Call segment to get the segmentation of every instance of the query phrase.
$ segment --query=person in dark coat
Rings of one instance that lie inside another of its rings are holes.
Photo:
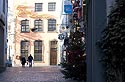
[[[24,56],[23,57],[22,55],[21,60],[22,67],[25,67],[26,60]]]
[[[30,53],[30,56],[28,56],[29,67],[32,67],[33,58]]]

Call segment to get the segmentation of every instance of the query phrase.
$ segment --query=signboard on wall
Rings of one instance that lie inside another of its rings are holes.
[[[72,5],[64,5],[64,12],[67,14],[72,14]]]
[[[70,0],[65,0],[64,3],[64,13],[67,14],[72,14],[73,9],[72,8],[72,4]]]

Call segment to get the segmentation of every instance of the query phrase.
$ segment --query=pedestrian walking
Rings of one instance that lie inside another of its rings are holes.
[[[28,56],[29,67],[32,67],[33,58],[30,53],[30,56]]]
[[[25,67],[26,60],[24,56],[23,57],[22,55],[21,60],[22,67]]]

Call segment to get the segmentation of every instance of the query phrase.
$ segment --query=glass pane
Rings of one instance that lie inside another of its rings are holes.
[[[21,23],[21,32],[29,32],[29,20],[22,20]]]
[[[42,54],[38,53],[34,53],[34,61],[42,61]]]
[[[37,31],[42,31],[42,25],[43,23],[42,22],[44,21],[40,20],[35,20],[34,22],[35,28],[37,28],[36,32]]]
[[[21,41],[21,55],[26,57],[27,58],[28,57],[29,49],[29,41]]]
[[[48,31],[53,31],[57,29],[55,29],[56,27],[56,20],[54,19],[49,19],[48,22]]]
[[[26,25],[29,25],[29,21],[27,19],[26,21]]]
[[[34,60],[37,61],[42,61],[42,41],[35,41],[34,44]]]
[[[55,11],[55,7],[56,3],[55,2],[53,3],[48,3],[48,11]]]
[[[34,44],[35,45],[34,50],[34,61],[42,61],[42,41],[35,41]]]
[[[39,42],[35,41],[34,46],[34,50],[42,50],[42,41],[37,41]]]
[[[42,11],[42,3],[35,3],[35,11]]]

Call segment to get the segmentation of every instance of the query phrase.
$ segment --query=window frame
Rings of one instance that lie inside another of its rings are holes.
[[[25,56],[27,59],[29,52],[30,45],[29,47],[30,41],[26,40],[21,40],[20,46],[20,50],[21,56]]]
[[[40,20],[34,20],[34,28],[36,29],[35,32],[43,31],[43,20],[39,19]]]
[[[48,31],[55,31],[56,29],[56,19],[48,19]]]
[[[26,20],[21,20],[21,30],[22,34],[24,32],[30,32],[29,21],[30,20],[24,19]]]
[[[43,11],[43,3],[35,3],[35,12],[38,12]]]
[[[42,50],[43,44],[42,46],[43,41],[41,40],[35,40],[34,43],[34,61],[43,61],[42,54]]]
[[[48,5],[48,11],[56,11],[56,2],[49,2]]]

